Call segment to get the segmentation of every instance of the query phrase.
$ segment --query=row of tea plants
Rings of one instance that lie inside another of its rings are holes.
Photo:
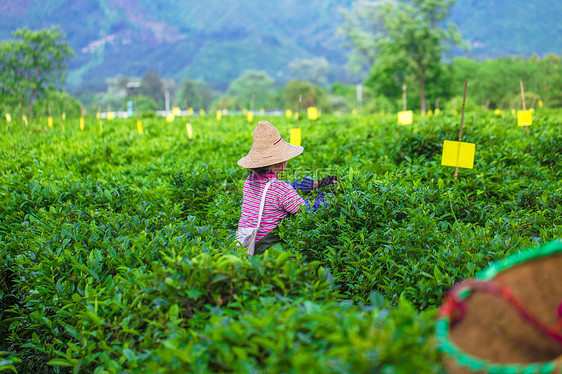
[[[457,140],[459,116],[419,117],[412,126],[397,126],[395,116],[325,117],[318,121],[301,121],[305,153],[290,161],[284,180],[337,174],[340,183],[325,191],[329,205],[315,212],[305,211],[285,220],[280,227],[284,249],[271,249],[264,256],[248,257],[233,242],[239,216],[245,172],[235,164],[251,148],[253,125],[240,116],[225,116],[220,122],[210,117],[178,118],[171,124],[159,118],[142,119],[144,134],[138,135],[136,118],[102,121],[87,117],[83,131],[71,120],[48,127],[45,118],[31,124],[0,122],[0,321],[0,369],[22,373],[217,372],[443,372],[443,366],[433,340],[434,316],[445,292],[455,282],[472,276],[491,262],[512,253],[562,237],[562,112],[537,112],[529,133],[516,126],[514,117],[470,112],[465,119],[464,141],[476,143],[475,169],[460,169],[458,181],[453,179],[454,169],[439,165],[443,140]],[[283,117],[269,117],[287,140],[291,123]],[[185,124],[191,122],[195,138],[188,140]],[[304,197],[313,200],[317,191]]]

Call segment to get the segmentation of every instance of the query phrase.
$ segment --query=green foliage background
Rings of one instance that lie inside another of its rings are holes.
[[[35,373],[48,366],[55,372],[253,372],[443,372],[442,360],[435,349],[432,335],[434,315],[444,293],[453,283],[473,275],[492,261],[520,250],[562,237],[561,111],[537,111],[529,133],[517,127],[515,117],[481,112],[466,113],[463,141],[476,143],[475,169],[461,169],[458,181],[452,178],[454,169],[440,166],[442,141],[457,139],[459,116],[416,117],[413,126],[398,127],[394,115],[344,117],[324,116],[318,121],[301,120],[305,153],[290,161],[285,180],[306,176],[317,178],[335,173],[341,181],[328,195],[330,205],[316,212],[303,212],[284,221],[279,230],[286,244],[252,258],[235,246],[233,236],[239,217],[245,172],[235,162],[248,152],[254,125],[241,116],[228,115],[218,122],[210,117],[177,118],[172,124],[159,117],[143,119],[144,135],[137,134],[136,118],[102,122],[102,133],[97,119],[86,117],[85,131],[80,131],[77,119],[67,119],[63,133],[59,118],[50,129],[44,117],[28,125],[0,120],[0,164],[0,350],[5,352],[0,368]],[[269,117],[287,140],[291,123],[281,117]],[[196,138],[187,140],[185,122],[191,122]]]

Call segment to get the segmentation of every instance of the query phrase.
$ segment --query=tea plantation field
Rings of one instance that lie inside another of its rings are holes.
[[[0,369],[22,373],[117,373],[124,372],[195,373],[224,372],[438,373],[445,371],[433,337],[435,313],[448,287],[507,255],[562,237],[562,111],[538,111],[529,132],[517,126],[514,116],[472,111],[466,114],[463,141],[477,144],[474,169],[460,169],[458,181],[453,179],[454,168],[440,166],[443,140],[458,140],[460,116],[416,117],[412,126],[398,126],[394,115],[345,117],[325,116],[317,121],[301,120],[304,153],[289,162],[285,180],[336,174],[341,182],[326,192],[330,205],[315,212],[302,212],[284,221],[280,228],[285,250],[269,250],[262,256],[248,257],[234,242],[246,172],[235,163],[248,152],[257,120],[269,119],[289,141],[290,121],[283,117],[257,117],[252,125],[241,116],[228,115],[219,122],[210,117],[178,118],[171,124],[160,118],[142,118],[143,134],[138,135],[136,118],[103,121],[101,133],[98,119],[87,118],[82,132],[76,119],[58,120],[49,128],[45,118],[30,124],[0,121]],[[187,138],[186,124],[192,123],[194,139]]]

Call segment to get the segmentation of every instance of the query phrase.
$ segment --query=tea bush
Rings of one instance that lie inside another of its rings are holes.
[[[241,116],[226,116],[219,122],[206,116],[190,118],[196,138],[187,140],[184,119],[169,123],[159,118],[143,118],[144,135],[136,134],[136,118],[101,122],[89,117],[83,132],[71,121],[48,128],[44,118],[30,125],[0,122],[0,183],[0,369],[32,374],[38,371],[104,373],[131,372],[443,372],[443,368],[432,339],[433,317],[445,291],[455,282],[471,276],[491,262],[512,253],[562,236],[561,112],[536,113],[529,133],[516,126],[513,116],[473,112],[465,117],[464,141],[476,143],[475,169],[460,169],[458,181],[453,179],[453,168],[440,166],[442,142],[458,137],[458,116],[417,117],[413,126],[397,127],[395,116],[344,117],[328,116],[318,121],[301,121],[305,153],[290,161],[285,179],[336,174],[341,182],[325,191],[330,205],[315,212],[303,212],[286,219],[279,228],[285,243],[261,256],[249,257],[234,244],[234,232],[239,218],[245,172],[235,162],[249,151],[254,126]],[[270,117],[286,139],[290,125],[284,118]]]

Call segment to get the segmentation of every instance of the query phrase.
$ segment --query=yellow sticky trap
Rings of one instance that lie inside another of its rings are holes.
[[[301,128],[293,128],[291,129],[290,130],[290,144],[298,146],[302,145],[301,144]]]
[[[99,132],[102,133],[102,129],[103,125],[102,127],[102,122],[103,121],[99,120]]]
[[[98,111],[96,114],[96,119],[98,119],[98,121],[101,117],[101,113]]]
[[[143,133],[143,128],[142,123],[139,119],[137,122],[137,130],[139,135],[142,135]]]
[[[80,126],[80,130],[82,130],[83,131],[85,127],[84,123],[84,119],[82,116],[79,121]]]
[[[472,169],[473,167],[475,151],[475,144],[455,141],[449,141],[445,140],[443,146],[442,162],[441,165],[448,166],[467,168]]]
[[[200,109],[199,112],[200,116],[204,116],[205,114],[205,110],[204,109]]]
[[[47,119],[48,125],[48,127],[53,127],[53,118],[49,116]]]
[[[242,111],[243,116],[247,116],[248,112],[249,111],[245,108],[243,108]]]
[[[502,115],[504,113],[503,111],[499,109],[495,109],[494,114],[498,115]]]
[[[188,115],[191,116],[192,116],[194,111],[193,112],[193,108],[188,108]]]
[[[222,116],[222,112],[219,110],[217,110],[216,114],[216,118],[219,122],[221,120]]]
[[[107,115],[107,120],[111,120],[115,119],[115,113],[113,112],[108,112]]]
[[[316,107],[308,107],[307,110],[307,115],[308,119],[313,120],[317,120],[319,116],[319,115],[318,111]]]
[[[63,122],[66,118],[66,114],[63,112],[61,116],[61,120],[62,118]]]
[[[174,114],[172,113],[170,113],[166,115],[166,121],[169,122],[173,122],[175,118]]]
[[[533,115],[535,113],[535,109],[533,108],[531,108],[530,111]]]
[[[193,136],[192,127],[190,123],[186,123],[186,129],[187,135],[189,140],[193,139]]]
[[[438,107],[436,110],[435,108],[434,114],[435,116],[439,115],[440,111],[440,110]]]
[[[11,117],[9,113],[6,113],[5,117],[7,122],[11,122]]]
[[[532,125],[532,112],[529,110],[521,110],[517,112],[518,126],[528,126]]]
[[[294,114],[294,119],[299,119],[299,114],[300,113],[296,112]]]
[[[260,115],[264,115],[265,113],[265,112],[264,108],[260,108],[260,112],[259,110]]]
[[[65,129],[64,122],[61,122],[61,127],[63,134],[65,131]]]
[[[286,108],[285,113],[286,118],[291,118],[293,114],[292,111],[293,110],[287,109]]]
[[[22,120],[27,127],[28,123],[26,115],[22,115]]]
[[[427,113],[427,115],[428,117],[433,115],[433,111],[432,110],[428,110]]]
[[[248,122],[252,122],[254,117],[253,111],[248,111],[247,116],[247,120]]]
[[[515,109],[512,109],[511,112],[514,117],[516,114],[516,113]]]
[[[402,111],[398,112],[398,124],[403,125],[409,125],[413,123],[413,114],[412,110],[407,110],[409,111]]]
[[[539,100],[538,103],[539,108],[542,108],[544,104],[542,100]]]
[[[173,115],[176,116],[181,116],[181,109],[178,107],[173,107],[172,110]]]

